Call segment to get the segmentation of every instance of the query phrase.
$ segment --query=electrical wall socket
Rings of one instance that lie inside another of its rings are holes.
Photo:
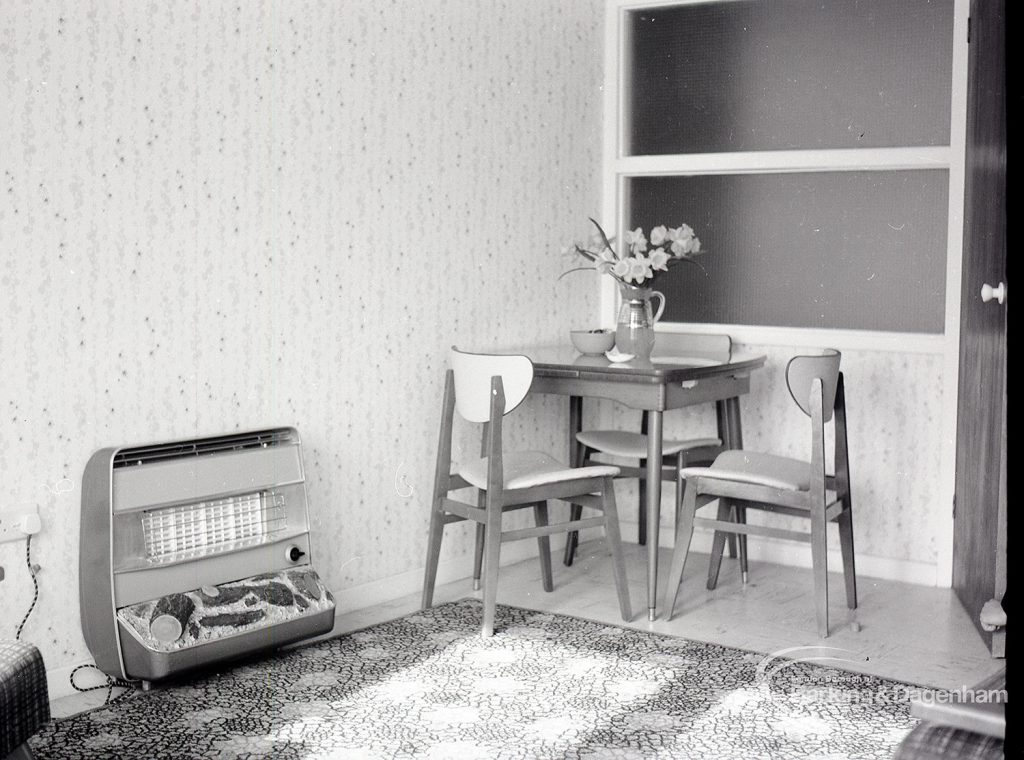
[[[26,517],[31,521],[38,520],[38,506],[33,505],[0,511],[0,543],[25,539],[27,534],[22,529],[23,521]]]

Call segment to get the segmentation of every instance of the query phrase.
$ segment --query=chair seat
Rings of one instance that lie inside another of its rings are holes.
[[[690,467],[682,469],[682,476],[687,479],[698,476],[752,484],[793,491],[807,491],[810,487],[810,463],[803,461],[771,454],[740,450],[729,450],[720,454],[710,467]]]
[[[620,471],[618,467],[610,465],[599,465],[576,468],[569,468],[545,453],[537,451],[504,453],[502,460],[505,490],[513,490],[527,488],[540,485],[597,477],[616,476]],[[481,489],[487,489],[487,458],[483,457],[465,463],[460,466],[458,472],[469,484]]]
[[[576,437],[580,443],[599,452],[627,458],[646,459],[648,452],[648,437],[644,434],[613,430],[591,430],[578,433]],[[720,446],[723,442],[717,438],[698,438],[694,439],[663,441],[663,455],[674,455],[680,452],[705,447]]]

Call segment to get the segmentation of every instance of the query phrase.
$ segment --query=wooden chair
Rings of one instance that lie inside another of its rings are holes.
[[[615,430],[586,430],[575,434],[578,445],[578,467],[599,463],[592,458],[597,454],[638,460],[638,466],[620,466],[620,478],[638,478],[638,543],[645,546],[647,540],[646,471],[648,413],[642,412],[640,433]],[[677,523],[686,484],[680,473],[686,467],[711,463],[724,449],[722,439],[715,437],[665,440],[663,446],[662,480],[676,482],[675,516]],[[658,332],[652,360],[673,357],[702,359],[731,354],[732,341],[729,335],[716,335]],[[572,565],[579,535],[573,532],[565,547],[564,564]],[[734,557],[736,552],[734,541],[730,540],[730,552]]]
[[[710,467],[686,468],[682,473],[688,485],[677,527],[664,604],[671,618],[695,525],[715,529],[707,585],[712,590],[717,583],[726,534],[761,535],[811,543],[818,635],[828,637],[828,609],[826,524],[830,521],[838,522],[848,607],[853,610],[857,606],[844,381],[840,370],[840,352],[827,348],[822,355],[792,357],[786,368],[786,384],[795,403],[811,420],[811,458],[809,462],[765,453],[742,450],[724,451]],[[752,508],[810,518],[810,533],[745,524],[745,510]],[[835,476],[825,475],[825,422],[835,418]],[[718,501],[718,519],[695,518],[696,510],[714,501]],[[740,565],[746,582],[747,562],[745,545],[740,542]]]
[[[549,535],[603,525],[614,563],[614,578],[623,621],[632,618],[612,480],[619,468],[606,464],[572,469],[537,451],[505,452],[502,443],[502,419],[523,401],[533,381],[533,364],[527,357],[473,354],[451,349],[451,367],[446,376],[421,607],[431,607],[444,526],[467,519],[477,523],[477,547],[474,579],[479,579],[481,558],[483,562],[483,636],[493,635],[500,548],[502,542],[537,537],[540,554],[544,590],[553,590]],[[465,420],[485,424],[482,441],[485,456],[462,464],[456,473],[450,473],[453,419],[455,410]],[[601,511],[599,517],[578,518],[552,525],[548,523],[547,503],[552,498]],[[502,517],[505,512],[532,506],[536,527],[508,530],[502,529]],[[476,505],[450,499],[449,492],[468,487],[480,488],[480,497]]]

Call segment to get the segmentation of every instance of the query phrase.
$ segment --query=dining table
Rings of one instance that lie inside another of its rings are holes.
[[[718,435],[726,448],[742,448],[742,436],[739,397],[749,392],[751,374],[766,363],[766,355],[733,347],[727,352],[693,351],[684,355],[659,355],[656,341],[653,355],[649,360],[611,361],[603,355],[584,355],[568,344],[518,346],[508,352],[526,355],[533,363],[535,376],[529,393],[567,396],[569,405],[568,449],[570,466],[582,465],[582,447],[575,436],[583,429],[583,398],[605,399],[648,413],[646,473],[647,551],[647,604],[649,621],[656,619],[659,530],[662,492],[661,481],[664,411],[710,403],[715,403]]]

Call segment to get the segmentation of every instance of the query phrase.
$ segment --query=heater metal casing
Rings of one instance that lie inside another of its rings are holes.
[[[118,610],[173,595],[288,571],[315,574],[312,570],[307,502],[299,436],[294,428],[273,429],[143,446],[104,448],[89,458],[83,477],[80,546],[80,602],[83,633],[98,668],[114,677],[152,681],[330,632],[334,624],[335,606],[328,590],[317,609],[297,610],[270,624],[230,633],[169,651],[154,651],[119,618]]]

